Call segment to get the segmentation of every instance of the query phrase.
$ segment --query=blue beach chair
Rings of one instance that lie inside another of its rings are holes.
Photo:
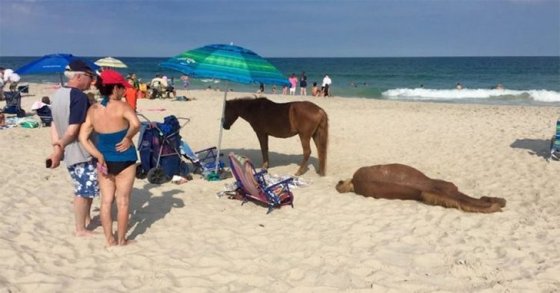
[[[217,147],[212,147],[202,150],[195,152],[193,151],[187,142],[183,140],[181,141],[180,150],[181,154],[192,163],[193,167],[192,172],[196,174],[201,174],[205,177],[212,172],[216,170],[216,164],[218,164],[218,173],[221,174],[225,165],[222,161],[217,159]]]

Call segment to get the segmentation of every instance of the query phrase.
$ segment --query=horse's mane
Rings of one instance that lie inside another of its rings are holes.
[[[245,101],[249,102],[260,101],[268,100],[266,97],[262,96],[258,96],[254,95],[253,97],[247,96],[248,97],[243,97],[230,100],[227,101],[230,102],[236,103],[240,102],[245,102]]]

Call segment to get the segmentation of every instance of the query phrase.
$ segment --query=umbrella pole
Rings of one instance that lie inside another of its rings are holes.
[[[216,179],[214,180],[219,180],[218,169],[219,169],[220,161],[221,144],[222,140],[223,126],[223,121],[225,113],[225,108],[228,89],[228,82],[226,81],[225,83],[224,96],[222,104],[221,118],[219,122],[219,138],[217,148],[217,153],[215,167],[214,174],[215,172]]]
[[[62,88],[64,86],[63,79],[63,73],[59,73],[60,80],[60,84]]]

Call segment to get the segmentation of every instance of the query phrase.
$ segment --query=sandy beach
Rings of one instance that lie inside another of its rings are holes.
[[[0,130],[0,209],[0,292],[349,292],[560,292],[560,187],[559,182],[560,162],[545,160],[560,107],[504,106],[401,102],[351,98],[320,98],[296,96],[267,95],[273,101],[309,100],[323,108],[329,115],[329,140],[327,176],[319,177],[315,171],[318,165],[314,144],[309,169],[301,178],[308,186],[294,189],[294,208],[284,206],[267,215],[264,207],[216,196],[233,178],[211,183],[197,176],[189,183],[154,185],[144,180],[136,180],[132,197],[129,237],[138,242],[126,247],[105,248],[101,227],[96,228],[97,236],[77,239],[73,234],[72,188],[66,168],[45,169],[44,160],[50,152],[49,128],[28,129],[20,127]],[[334,188],[338,180],[349,178],[360,166],[399,163],[411,165],[431,177],[453,182],[465,193],[475,197],[490,196],[506,198],[508,204],[499,214],[475,214],[410,201],[371,199],[350,193],[340,194]],[[178,95],[196,97],[195,101],[139,100],[137,109],[152,120],[159,121],[171,114],[192,119],[180,132],[195,150],[217,145],[223,91],[179,91]],[[270,174],[293,175],[301,159],[301,147],[298,137],[286,139],[270,138]],[[258,166],[262,162],[257,138],[248,123],[240,119],[223,136],[223,153],[233,152],[247,156]],[[31,95],[24,97],[22,103],[25,110],[44,95],[51,95],[55,90],[48,85],[30,84]],[[231,92],[227,99],[253,95]],[[99,215],[99,199],[95,199],[93,216]]]

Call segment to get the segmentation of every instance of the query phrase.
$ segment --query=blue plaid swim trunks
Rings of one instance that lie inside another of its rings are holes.
[[[91,162],[85,162],[72,165],[67,168],[71,177],[72,181],[74,185],[74,192],[76,196],[87,198],[93,198],[99,195],[99,187],[97,177],[97,172],[94,164],[90,161]]]

